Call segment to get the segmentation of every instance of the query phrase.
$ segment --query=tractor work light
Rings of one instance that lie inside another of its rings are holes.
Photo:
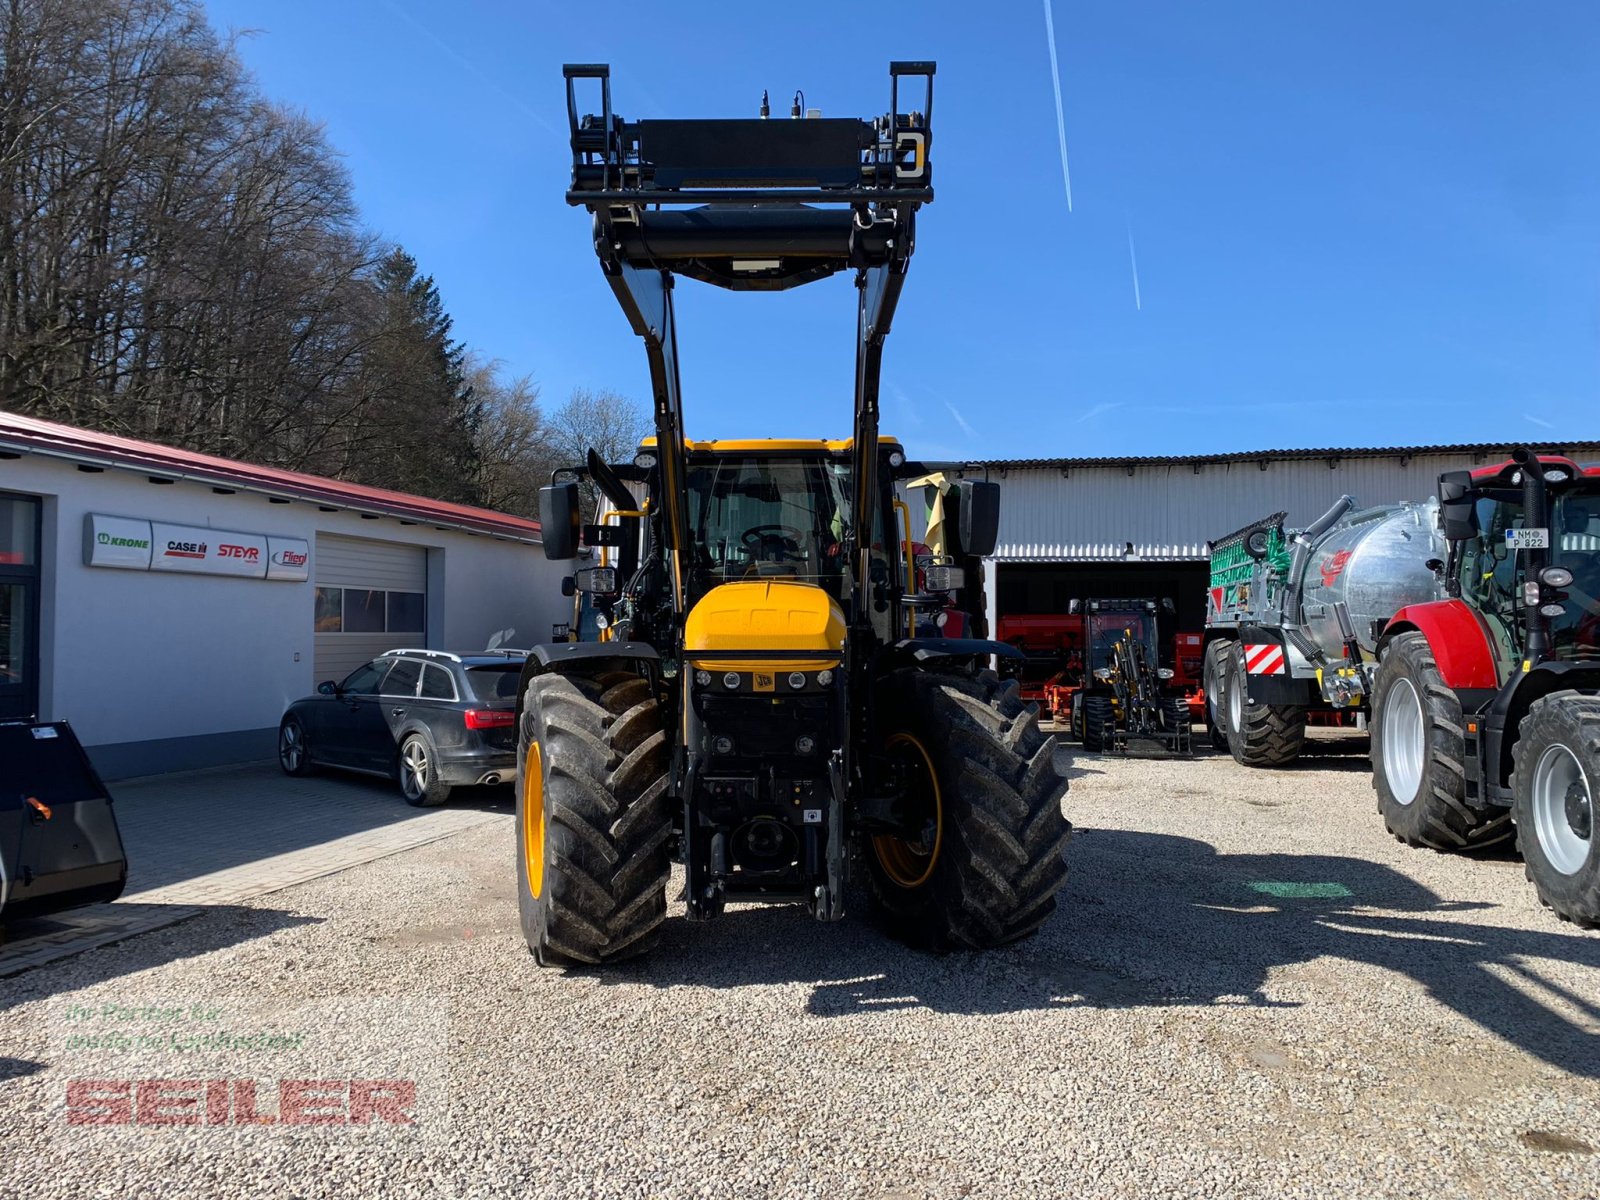
[[[826,687],[830,685],[833,679],[833,673],[831,669],[824,669],[819,671],[816,677],[816,681],[819,686]]]
[[[798,671],[790,673],[788,680],[789,686],[793,689],[798,690],[804,688],[806,681],[805,673]]]
[[[731,690],[737,690],[740,683],[740,676],[738,672],[734,671],[729,671],[723,677],[723,684],[726,689]]]
[[[653,468],[657,462],[657,458],[654,453],[644,452],[636,455],[633,461],[636,467],[647,470]]]
[[[1539,610],[1542,615],[1552,618],[1560,618],[1565,612],[1565,606],[1560,603],[1552,603],[1541,606]]]
[[[1549,567],[1540,572],[1540,581],[1553,588],[1565,588],[1573,584],[1574,578],[1572,571],[1562,567]]]
[[[927,566],[924,570],[925,587],[931,592],[946,592],[958,590],[965,586],[964,571],[959,567],[945,565]]]
[[[1523,583],[1522,596],[1524,605],[1529,608],[1538,608],[1541,602],[1541,592],[1539,583],[1529,579]]]
[[[610,567],[597,567],[577,570],[574,577],[577,591],[592,594],[607,595],[614,594],[617,589],[617,569]]]

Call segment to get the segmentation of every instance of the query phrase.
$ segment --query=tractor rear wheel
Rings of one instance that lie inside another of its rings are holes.
[[[544,674],[530,680],[520,718],[516,853],[520,918],[526,942],[541,964],[614,962],[643,953],[655,944],[666,913],[667,845],[672,826],[667,798],[668,744],[657,702],[647,679],[621,674],[600,679]]]
[[[1512,832],[1509,813],[1487,814],[1473,810],[1465,803],[1465,750],[1462,709],[1457,694],[1446,685],[1424,634],[1414,631],[1398,634],[1383,650],[1372,693],[1371,758],[1379,811],[1389,831],[1402,842],[1445,850],[1478,848],[1504,841]]]
[[[1255,703],[1249,699],[1247,670],[1242,644],[1231,642],[1223,673],[1224,725],[1227,747],[1239,764],[1254,767],[1280,767],[1296,761],[1303,747],[1306,723],[1305,711],[1297,705],[1275,705]]]
[[[1513,752],[1513,816],[1528,878],[1534,884],[1539,898],[1561,918],[1587,928],[1600,927],[1600,838],[1596,837],[1595,822],[1600,803],[1600,697],[1567,690],[1536,700],[1522,721]]]
[[[1205,650],[1203,673],[1203,686],[1205,698],[1205,722],[1211,746],[1214,750],[1225,751],[1229,748],[1221,707],[1225,684],[1226,665],[1234,643],[1230,640],[1218,638],[1209,643]]]
[[[1068,870],[1061,855],[1072,830],[1061,809],[1068,783],[1055,764],[1056,739],[1040,733],[1035,709],[1021,702],[1016,685],[986,670],[973,677],[902,670],[884,681],[878,711],[901,714],[887,735],[887,753],[900,760],[901,776],[927,819],[916,837],[876,836],[869,839],[866,855],[875,909],[893,934],[913,944],[936,949],[995,947],[1032,934],[1053,911]]]
[[[1082,741],[1085,749],[1094,752],[1107,752],[1115,749],[1115,708],[1109,696],[1089,695],[1083,698],[1083,726]]]

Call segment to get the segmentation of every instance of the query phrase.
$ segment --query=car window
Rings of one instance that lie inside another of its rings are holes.
[[[516,699],[521,663],[508,664],[468,668],[467,679],[473,694],[478,701],[485,702]]]
[[[454,700],[456,696],[454,684],[448,672],[442,667],[431,664],[424,664],[420,695],[424,698]]]
[[[377,660],[364,665],[349,675],[340,686],[340,690],[347,693],[362,694],[377,694],[381,680],[391,664],[390,660]]]
[[[417,693],[417,687],[421,672],[422,664],[414,660],[398,659],[383,682],[382,693],[387,696],[414,697]]]

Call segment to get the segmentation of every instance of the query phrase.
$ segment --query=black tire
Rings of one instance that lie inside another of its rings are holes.
[[[1088,695],[1083,698],[1082,742],[1086,750],[1098,753],[1113,751],[1115,747],[1115,709],[1111,698],[1100,695]]]
[[[673,825],[667,796],[669,747],[658,704],[647,680],[633,675],[612,675],[602,680],[546,674],[529,681],[519,725],[516,854],[520,919],[527,945],[542,965],[611,963],[643,954],[656,944],[666,913],[666,887],[670,872],[667,848]]]
[[[1192,747],[1192,720],[1187,702],[1182,697],[1163,697],[1158,704],[1163,728],[1174,733],[1171,749],[1177,753],[1188,754]]]
[[[1600,696],[1565,690],[1534,701],[1522,721],[1513,751],[1513,816],[1527,876],[1541,900],[1561,918],[1586,928],[1600,927],[1600,841],[1595,828],[1600,799]]]
[[[1225,685],[1226,665],[1235,643],[1231,639],[1218,638],[1206,645],[1203,669],[1203,686],[1205,698],[1205,723],[1210,744],[1215,751],[1228,751],[1228,741],[1221,708]]]
[[[1502,842],[1512,835],[1509,812],[1479,813],[1465,803],[1465,749],[1462,710],[1457,695],[1445,684],[1424,634],[1414,631],[1398,634],[1383,650],[1372,693],[1371,738],[1372,781],[1386,828],[1406,844],[1445,850],[1475,849]]]
[[[453,786],[440,780],[437,750],[423,734],[413,733],[403,740],[398,751],[396,763],[396,776],[403,798],[411,807],[434,807],[444,804],[452,794]]]
[[[1241,643],[1232,642],[1224,665],[1223,682],[1224,705],[1222,709],[1227,747],[1236,761],[1245,766],[1274,768],[1288,765],[1297,759],[1303,748],[1306,724],[1305,711],[1300,706],[1256,704],[1249,701],[1244,651]]]
[[[305,777],[314,771],[303,724],[295,716],[286,716],[281,723],[278,740],[278,753],[280,768],[288,775],[294,777]],[[286,740],[296,748],[296,753],[290,753]]]
[[[1061,855],[1072,830],[1061,809],[1068,783],[1055,764],[1056,739],[1039,731],[1035,706],[1022,704],[1015,681],[1003,681],[987,670],[972,678],[902,670],[885,681],[878,710],[902,714],[903,722],[889,732],[889,741],[910,738],[909,750],[931,769],[938,834],[930,853],[913,861],[922,871],[918,880],[905,875],[906,859],[896,862],[894,839],[870,838],[865,850],[875,910],[892,933],[911,944],[936,949],[988,949],[1031,935],[1051,914],[1068,871]]]

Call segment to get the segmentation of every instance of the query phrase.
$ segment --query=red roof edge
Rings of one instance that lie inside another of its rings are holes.
[[[392,516],[402,520],[441,525],[522,540],[539,540],[542,530],[539,522],[488,509],[427,499],[415,495],[208,455],[0,411],[0,447],[107,466],[190,479],[219,486],[231,486],[277,496]]]

